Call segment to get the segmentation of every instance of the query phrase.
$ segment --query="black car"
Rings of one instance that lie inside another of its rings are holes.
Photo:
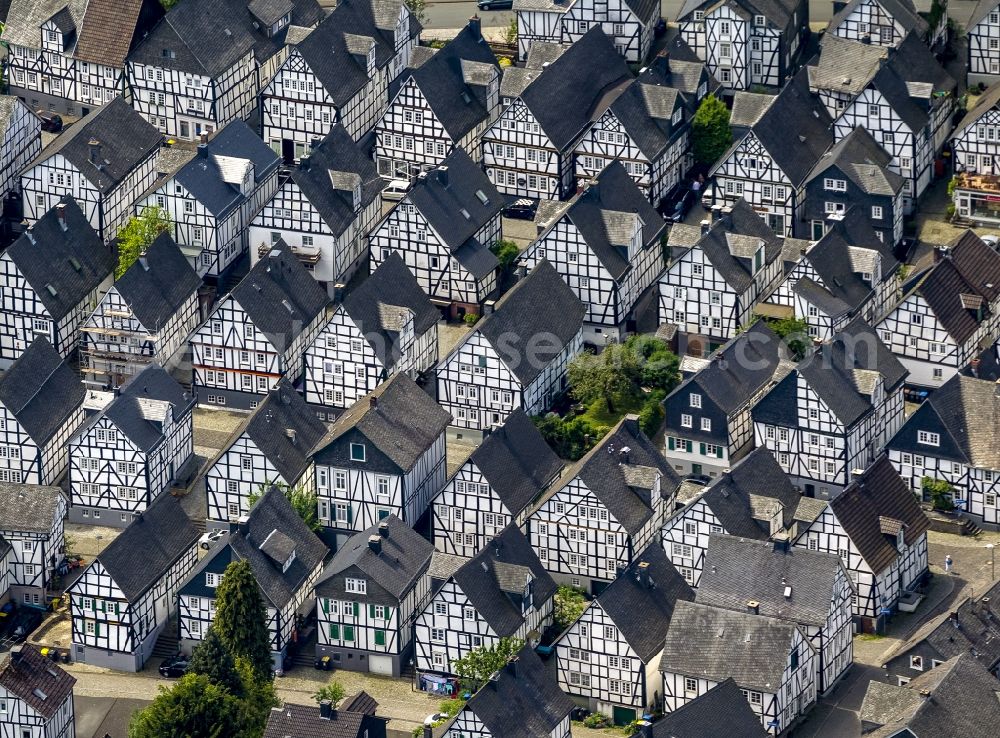
[[[44,611],[35,607],[23,606],[18,608],[11,622],[9,634],[16,642],[22,642],[40,625],[44,618]]]
[[[537,202],[527,198],[521,198],[508,205],[503,211],[503,216],[512,219],[518,219],[533,220],[537,210]]]
[[[677,223],[683,221],[691,209],[695,199],[695,193],[690,189],[684,187],[675,197],[665,211],[667,218],[671,221]]]
[[[706,486],[710,485],[712,481],[710,477],[706,475],[698,474],[689,474],[684,477],[684,480],[697,484],[702,484],[700,485]]]
[[[508,10],[512,9],[513,0],[480,0],[477,4],[478,9],[486,11],[497,10]]]
[[[170,678],[178,678],[182,676],[187,672],[189,665],[189,658],[180,653],[167,659],[162,662],[159,668],[159,672],[163,677]]]
[[[36,113],[42,121],[41,130],[48,132],[59,133],[63,128],[63,121],[59,115],[48,111],[36,111]]]

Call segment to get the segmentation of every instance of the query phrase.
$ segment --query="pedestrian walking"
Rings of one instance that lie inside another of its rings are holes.
[[[951,573],[953,564],[953,560],[950,555],[946,555],[945,560],[945,573]]]

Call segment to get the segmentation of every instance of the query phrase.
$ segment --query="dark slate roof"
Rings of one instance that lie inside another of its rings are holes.
[[[43,446],[62,428],[69,418],[83,403],[86,391],[77,374],[62,359],[46,338],[38,336],[0,379],[0,402],[17,420],[24,430],[39,447]]]
[[[743,293],[753,284],[753,253],[748,255],[742,249],[742,243],[755,238],[754,251],[758,245],[764,245],[764,260],[768,265],[781,256],[782,242],[745,200],[739,199],[731,209],[715,220],[709,232],[702,237],[694,248],[700,249],[719,273],[736,292]]]
[[[27,484],[0,483],[0,529],[8,531],[49,533],[63,494],[59,487]]]
[[[60,153],[102,194],[107,194],[125,180],[142,162],[159,148],[163,136],[122,98],[118,97],[96,109],[54,140],[25,168],[30,168]],[[91,139],[101,144],[96,163],[92,159]]]
[[[826,34],[822,37],[820,54],[807,67],[810,87],[815,90],[826,90],[855,95],[859,94],[868,84],[888,57],[890,50],[882,46],[864,43],[830,34]]]
[[[521,595],[529,574],[532,579],[532,597],[535,609],[539,609],[556,593],[557,585],[542,565],[527,539],[515,525],[509,525],[481,551],[457,570],[452,576],[457,585],[467,597],[470,604],[499,637],[513,636],[525,621],[521,605]]]
[[[816,307],[825,315],[836,318],[849,314],[851,306],[829,291],[823,286],[809,277],[803,277],[796,282],[792,289],[794,293]]]
[[[374,163],[353,140],[341,124],[334,126],[323,140],[311,149],[307,162],[291,170],[291,180],[300,190],[335,236],[343,234],[357,218],[359,213],[379,197],[384,183],[377,173]],[[353,192],[335,188],[330,172],[353,174],[361,181],[361,202],[357,212],[354,207]]]
[[[351,319],[366,338],[381,363],[387,368],[393,366],[399,358],[399,330],[393,322],[387,324],[384,315],[387,311],[395,315],[406,311],[413,316],[414,334],[419,337],[438,323],[440,312],[431,302],[403,261],[398,252],[394,251],[364,282],[344,298],[343,307]]]
[[[328,301],[327,293],[291,252],[284,242],[279,240],[266,255],[257,262],[247,275],[231,292],[230,296],[243,310],[256,329],[265,335],[278,352],[283,352],[304,329],[326,308]]]
[[[680,480],[650,439],[640,429],[636,415],[627,415],[585,455],[563,474],[559,484],[552,487],[536,505],[540,505],[554,496],[578,477],[608,511],[611,518],[621,524],[630,535],[636,534],[653,515],[652,483],[658,476],[660,487],[660,495],[664,498],[671,496],[679,486]]]
[[[374,448],[367,448],[366,469],[374,471],[391,471],[402,474],[412,469],[422,455],[433,445],[449,424],[451,416],[405,374],[397,373],[352,405],[313,446],[313,455],[319,463],[349,465],[349,441],[361,434]]]
[[[52,718],[68,698],[72,698],[73,688],[77,680],[49,658],[43,655],[35,646],[25,643],[10,653],[0,671],[0,685],[29,706],[46,720]]]
[[[975,7],[967,25],[965,30],[970,30],[984,19],[994,10],[1000,5],[996,0],[980,0]]]
[[[654,540],[646,549],[635,556],[633,563],[597,597],[597,602],[614,623],[631,648],[645,664],[649,664],[661,651],[672,614],[678,600],[694,601],[695,592],[684,580],[667,558],[660,540]]]
[[[928,24],[920,15],[909,0],[877,0],[877,4],[903,29],[904,36],[908,31],[914,31],[922,36],[928,32]],[[831,34],[860,6],[864,4],[867,0],[850,0],[840,12],[833,16],[827,28],[827,33]]]
[[[394,95],[411,77],[439,122],[453,141],[457,142],[478,125],[489,118],[491,112],[488,106],[489,78],[493,77],[499,87],[500,70],[498,61],[481,33],[468,24],[457,35],[423,64],[398,76],[391,85],[390,96]]]
[[[58,214],[58,205],[47,212],[24,234],[8,247],[6,255],[16,266],[54,321],[58,322],[78,306],[80,302],[112,274],[115,262],[111,252],[94,230],[73,197],[65,197],[61,202],[64,206],[66,230],[62,228]]]
[[[397,606],[428,571],[434,546],[393,514],[378,524],[352,536],[340,547],[335,556],[327,565],[316,587],[317,596],[340,598],[346,597],[345,578],[355,571],[368,580],[368,599],[389,606]],[[373,537],[380,539],[378,553],[368,544]]]
[[[794,11],[798,8],[799,4],[797,0],[739,0],[731,4],[736,8],[738,13],[749,14],[763,14],[769,22],[781,29],[785,28],[791,19]],[[681,19],[695,10],[706,9],[715,5],[714,0],[686,0],[676,18]]]
[[[977,98],[974,105],[961,120],[955,128],[953,136],[957,138],[963,130],[969,126],[974,124],[985,114],[996,107],[1000,100],[1000,85],[991,85],[984,93]],[[990,11],[998,6],[998,3],[990,1]]]
[[[731,677],[741,688],[775,694],[780,687],[794,639],[796,625],[783,620],[683,601],[678,601],[665,640],[660,666],[661,671],[703,678],[720,682]]]
[[[287,483],[294,484],[309,467],[311,450],[326,431],[326,426],[307,407],[305,401],[283,377],[252,413],[233,433],[220,454],[224,453],[245,433],[276,469]]]
[[[765,738],[768,734],[734,680],[727,678],[704,694],[665,716],[653,724],[651,738],[719,738],[724,735],[733,738]]]
[[[499,351],[501,357],[523,386],[529,384],[575,337],[581,329],[586,307],[547,260],[542,260],[527,276],[520,280],[497,303],[494,311],[479,322],[474,329]],[[537,338],[544,334],[549,338],[543,344],[535,346],[535,360],[526,360],[528,344],[542,343]]]
[[[573,144],[589,125],[599,117],[633,79],[629,68],[598,24],[594,24],[585,34],[564,53],[547,67],[521,92],[521,97],[554,147],[560,151]]]
[[[555,679],[529,645],[525,645],[516,656],[516,660],[504,667],[467,702],[464,709],[474,714],[483,724],[492,738],[549,738],[574,707],[572,700],[559,689]]]
[[[897,557],[895,536],[883,533],[879,518],[886,518],[903,523],[904,539],[907,546],[912,546],[929,527],[930,523],[908,485],[898,474],[886,456],[882,455],[838,496],[828,504],[841,526],[872,570],[878,574],[886,569]]]
[[[328,552],[327,548],[302,520],[280,488],[273,486],[252,506],[246,521],[239,524],[236,530],[231,529],[215,550],[227,547],[231,549],[233,560],[246,560],[250,563],[254,577],[266,602],[279,611],[292,600],[314,571],[322,562]],[[186,578],[185,583],[203,580],[202,571],[210,565],[214,556],[214,552],[205,556]],[[282,570],[284,563],[293,552],[294,558],[286,570]]]
[[[140,324],[149,331],[156,332],[162,328],[197,291],[201,284],[201,280],[168,232],[163,232],[156,238],[143,255],[115,282],[114,287]]]
[[[283,707],[272,707],[262,738],[360,738],[368,733],[365,727],[367,713],[347,710],[342,708],[334,711],[333,719],[328,720],[321,717],[318,705],[302,705],[286,702]]]
[[[838,142],[819,160],[807,179],[807,183],[824,176],[830,167],[835,167],[850,179],[862,192],[872,195],[896,196],[902,189],[904,180],[901,176],[887,167],[892,158],[876,141],[864,127],[857,127]]]
[[[117,397],[100,413],[94,415],[87,423],[86,428],[92,427],[102,416],[106,416],[126,437],[142,451],[149,452],[164,438],[162,417],[156,408],[150,408],[146,401],[151,400],[169,403],[172,418],[176,422],[191,411],[196,400],[158,364],[150,364],[139,373],[133,376]]]
[[[963,294],[982,297],[986,305],[984,312],[989,313],[988,305],[1000,296],[1000,255],[986,244],[972,230],[968,230],[952,242],[943,259],[911,281],[906,295],[915,293],[924,299],[941,325],[957,343],[962,343],[974,334],[981,322],[975,312],[964,307],[961,298]]]
[[[955,94],[956,82],[941,65],[925,43],[915,33],[910,32],[869,84],[880,92],[896,113],[912,131],[919,131],[928,123],[933,98],[940,94]],[[927,94],[919,97],[912,93],[914,83],[927,86]]]
[[[587,245],[613,279],[620,280],[627,274],[631,266],[628,256],[629,244],[633,230],[641,224],[643,250],[660,249],[660,238],[666,229],[666,223],[635,184],[620,162],[614,161],[598,175],[595,183],[588,185],[574,199],[562,216],[575,226]],[[556,228],[558,220],[549,227]]]
[[[77,59],[122,69],[129,51],[164,13],[163,6],[156,0],[88,0],[73,55]]]
[[[966,738],[994,738],[1000,718],[1000,701],[997,696],[997,679],[969,654],[963,654],[914,678],[905,686],[894,686],[875,681],[870,682],[860,713],[862,724],[868,728],[880,726],[866,734],[874,738],[889,738],[893,736],[962,736]]]
[[[196,545],[201,533],[185,512],[179,500],[169,495],[161,495],[126,528],[96,557],[95,564],[101,565],[129,602],[134,603],[162,578],[176,561]],[[78,595],[80,591],[73,586],[69,589]]]
[[[720,535],[711,535],[703,564],[703,571],[697,594],[697,603],[734,610],[745,610],[749,601],[759,602],[760,614],[806,625],[825,626],[832,602],[839,594],[834,588],[836,577],[842,566],[839,557],[833,554],[793,547],[782,548],[770,542]]]
[[[691,109],[685,110],[685,120],[677,127],[672,125],[671,117],[676,106],[686,107],[689,97],[670,84],[674,75],[662,65],[653,65],[648,68],[615,99],[610,108],[633,142],[650,161],[655,161],[663,155],[679,128],[686,126],[692,114]],[[675,67],[678,63],[671,62]]]
[[[454,252],[467,242],[499,213],[506,204],[508,198],[497,191],[482,169],[471,160],[464,150],[457,148],[437,168],[420,176],[406,195],[405,201],[413,204],[444,244]],[[483,193],[485,202],[476,194]],[[493,244],[482,244],[486,249]]]
[[[261,181],[278,167],[280,159],[243,120],[235,120],[226,125],[203,147],[199,146],[196,156],[186,163],[174,176],[175,181],[183,186],[201,205],[218,218],[224,217],[247,200],[247,194],[242,191],[243,171],[248,163],[253,169],[251,183],[255,184]]]
[[[474,464],[511,515],[515,517],[536,499],[559,474],[563,467],[563,463],[547,444],[538,430],[521,408],[517,408],[505,419],[504,423],[493,430],[476,449],[469,458],[469,463]]]

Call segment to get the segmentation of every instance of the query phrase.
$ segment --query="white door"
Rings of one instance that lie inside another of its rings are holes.
[[[369,672],[381,675],[392,676],[392,657],[381,655],[369,655]]]

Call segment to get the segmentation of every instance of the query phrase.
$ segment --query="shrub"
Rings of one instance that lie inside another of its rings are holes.
[[[612,723],[609,717],[599,713],[592,713],[582,720],[585,727],[595,729],[600,729],[610,727]]]
[[[470,326],[474,325],[478,321],[480,316],[474,313],[466,313],[463,319],[466,324]]]
[[[646,402],[639,414],[639,424],[640,428],[645,435],[651,438],[657,433],[663,422],[665,413],[659,399]]]
[[[563,419],[553,414],[546,416],[536,416],[533,420],[545,440],[557,455],[564,459],[574,461],[580,458],[609,430],[602,426],[596,426],[582,418]]]
[[[583,590],[569,585],[560,585],[554,598],[554,624],[556,631],[561,633],[580,617],[586,608],[587,600]]]
[[[949,511],[954,510],[955,506],[953,500],[954,489],[948,481],[936,479],[926,476],[922,478],[921,485],[923,495],[925,499],[931,499],[934,510],[945,511]]]

